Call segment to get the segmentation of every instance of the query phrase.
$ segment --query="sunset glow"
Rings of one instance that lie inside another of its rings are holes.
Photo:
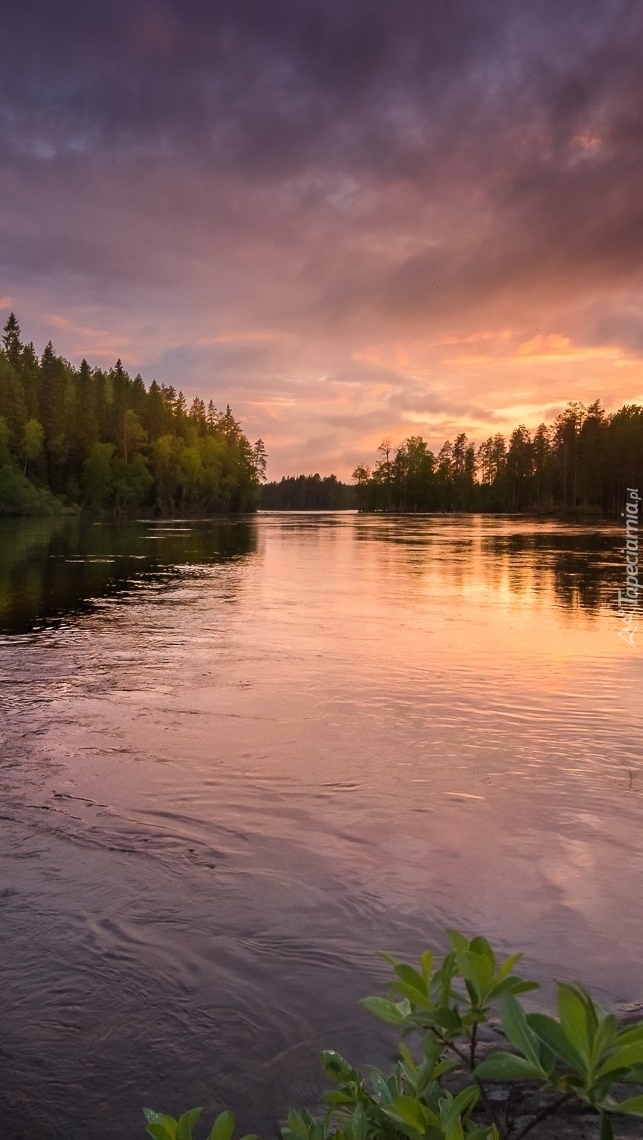
[[[0,131],[0,316],[16,311],[24,336],[40,353],[48,339],[68,360],[110,367],[119,356],[129,371],[233,408],[250,439],[265,439],[269,478],[315,470],[348,479],[356,463],[371,462],[380,439],[422,434],[433,448],[462,430],[473,440],[554,419],[569,400],[602,401],[608,411],[643,399],[641,139],[641,8],[614,0],[574,0],[564,6],[471,0],[455,7],[377,0],[275,0],[269,5],[221,0],[213,5],[154,0],[65,4],[65,14],[37,0],[4,13]]]

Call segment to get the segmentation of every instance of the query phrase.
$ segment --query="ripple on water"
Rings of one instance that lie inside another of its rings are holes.
[[[373,956],[379,948],[410,957],[427,943],[440,948],[445,924],[483,930],[505,949],[527,949],[527,973],[582,976],[607,1001],[640,999],[641,914],[631,904],[642,876],[639,659],[616,639],[610,601],[621,569],[609,556],[610,532],[510,520],[271,517],[257,520],[255,540],[228,560],[225,528],[208,539],[192,523],[152,542],[134,533],[131,562],[119,582],[33,619],[39,626],[0,639],[2,875],[0,942],[6,1003],[1,1047],[10,1070],[2,1104],[26,1139],[42,1130],[54,1140],[82,1140],[91,1118],[94,1140],[129,1134],[143,1102],[175,1111],[191,1103],[235,1108],[245,1129],[272,1128],[289,1103],[312,1102],[320,1086],[316,1054],[322,1046],[342,1049],[357,1060],[386,1058],[390,1039],[356,1003],[383,985],[386,967]],[[122,573],[122,554],[103,537],[102,551],[67,551],[70,574]]]

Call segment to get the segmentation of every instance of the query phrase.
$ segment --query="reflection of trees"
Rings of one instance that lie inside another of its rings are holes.
[[[581,607],[587,610],[596,611],[608,600],[611,605],[614,600],[618,589],[623,582],[625,570],[615,563],[614,547],[618,545],[618,540],[614,534],[611,538],[607,536],[598,548],[587,545],[573,557],[563,552],[558,552],[554,573],[554,588],[561,605],[571,608]]]
[[[185,567],[222,562],[256,550],[256,525],[252,519],[218,520],[161,526],[131,523],[98,525],[76,519],[0,520],[1,559],[0,564],[0,629],[26,632],[39,623],[90,607],[97,599],[127,590],[138,580],[165,579],[183,572]]]
[[[558,531],[535,532],[487,536],[482,540],[481,549],[499,567],[503,567],[511,592],[518,594],[528,592],[545,593],[551,590],[560,605],[568,609],[582,609],[593,612],[605,604],[606,597],[616,593],[620,574],[614,557],[618,539],[617,532],[593,533],[562,529]]]
[[[418,518],[384,516],[376,519],[361,519],[355,531],[357,541],[383,544],[390,547],[392,556],[386,563],[395,561],[400,569],[414,577],[431,574],[432,579],[462,590],[481,584],[495,593],[506,591],[525,599],[549,596],[566,609],[580,609],[592,613],[614,600],[625,571],[619,562],[618,548],[621,544],[618,528],[607,531],[582,531],[562,524],[555,530],[547,523],[543,529],[493,531],[494,523],[480,515],[464,519],[451,516]]]
[[[4,628],[14,628],[14,622],[17,617],[16,629],[23,627],[22,613],[32,610],[35,617],[46,608],[45,600],[47,595],[45,567],[48,563],[52,544],[58,534],[66,529],[70,519],[7,520],[0,521],[0,537],[2,552],[0,560],[0,625]]]

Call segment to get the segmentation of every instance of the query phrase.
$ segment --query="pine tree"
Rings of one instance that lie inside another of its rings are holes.
[[[3,331],[2,339],[5,353],[10,362],[15,369],[19,371],[23,350],[23,346],[20,339],[21,333],[20,327],[14,313],[12,312],[6,322]]]

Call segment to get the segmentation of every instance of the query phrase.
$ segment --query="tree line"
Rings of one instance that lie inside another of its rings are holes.
[[[252,446],[228,406],[222,413],[196,396],[189,407],[182,392],[153,380],[148,389],[140,375],[131,378],[119,359],[111,369],[92,368],[84,358],[78,369],[56,354],[50,341],[39,359],[32,344],[22,344],[20,326],[12,312],[4,326],[0,356],[0,514],[44,513],[72,507],[126,513],[136,509],[161,515],[252,511],[256,507],[258,487],[265,477],[266,453],[261,439]]]
[[[430,511],[536,512],[599,515],[617,515],[622,511],[628,487],[643,487],[643,406],[625,405],[613,414],[607,414],[598,400],[588,406],[572,401],[550,426],[543,423],[532,433],[521,423],[508,438],[499,433],[476,445],[462,432],[452,442],[447,440],[435,455],[421,436],[411,436],[397,447],[387,438],[380,444],[374,466],[359,465],[354,472],[360,510],[403,512]]]
[[[311,475],[285,476],[280,481],[266,482],[259,490],[259,504],[261,509],[270,510],[328,510],[355,509],[357,505],[356,487],[342,482],[333,474],[323,477],[316,473]]]

